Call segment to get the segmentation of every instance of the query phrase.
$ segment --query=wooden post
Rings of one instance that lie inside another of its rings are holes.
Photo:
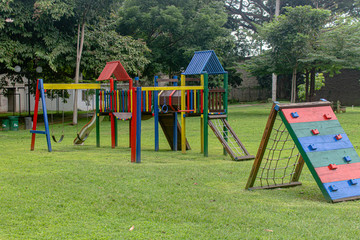
[[[224,93],[223,98],[223,102],[224,110],[226,114],[226,120],[228,120],[228,74],[227,71],[224,75],[224,83],[223,87],[225,92]],[[228,130],[225,126],[223,127],[224,133],[223,135],[226,142],[228,141],[228,134],[227,130]],[[223,154],[226,155],[227,155],[227,152],[225,148],[223,148]]]
[[[265,152],[266,151],[266,147],[268,143],[271,133],[273,127],[276,119],[277,111],[275,110],[275,106],[276,104],[274,103],[271,110],[265,129],[259,148],[252,168],[248,181],[245,188],[246,189],[253,187],[262,160]]]
[[[208,74],[205,72],[203,73],[204,77],[204,101],[204,107],[203,120],[204,134],[204,156],[207,157],[208,157],[208,90]]]

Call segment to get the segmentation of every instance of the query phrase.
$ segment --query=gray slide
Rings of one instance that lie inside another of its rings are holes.
[[[82,128],[74,140],[74,145],[83,145],[85,141],[89,135],[91,131],[95,128],[96,124],[96,113],[95,111],[90,121],[85,125]],[[99,118],[100,124],[104,118],[104,116],[100,116]]]

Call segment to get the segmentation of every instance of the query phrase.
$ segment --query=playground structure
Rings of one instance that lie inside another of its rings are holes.
[[[44,89],[96,89],[96,111],[90,122],[83,127],[75,140],[73,144],[83,144],[92,129],[96,126],[96,146],[100,147],[100,123],[104,116],[109,116],[111,123],[111,145],[113,149],[118,145],[117,126],[117,120],[129,121],[129,143],[131,150],[131,162],[141,162],[141,121],[153,117],[154,121],[155,139],[154,138],[155,151],[159,151],[159,125],[160,125],[172,150],[175,151],[180,150],[184,153],[191,148],[186,138],[186,117],[200,117],[201,152],[208,157],[208,125],[212,129],[224,148],[224,154],[228,153],[233,160],[244,160],[253,158],[243,145],[227,121],[228,108],[227,104],[228,96],[228,74],[221,65],[214,51],[197,51],[179,80],[176,76],[171,79],[161,79],[154,77],[154,87],[141,87],[139,78],[131,79],[119,61],[108,62],[96,81],[110,81],[110,90],[102,90],[100,84],[44,84],[42,80],[38,80],[34,118],[33,135],[32,139],[31,150],[34,150],[35,134],[40,133],[47,135],[48,148],[51,152],[51,147],[44,95]],[[44,112],[45,131],[36,131],[38,101],[41,96]],[[223,75],[223,88],[209,89],[208,83],[209,75]],[[116,81],[128,81],[128,89],[117,89]],[[159,86],[159,83],[172,83],[173,86]],[[185,83],[190,82],[200,83],[196,86],[190,86]],[[180,114],[180,124],[178,120],[178,114]]]
[[[331,103],[325,100],[317,102],[290,104],[281,104],[275,103],[272,108],[269,117],[257,155],[245,189],[264,189],[294,186],[302,184],[298,181],[305,162],[326,200],[330,202],[336,202],[359,199],[360,197],[360,158],[337,119],[331,107]],[[261,186],[254,187],[255,183]]]

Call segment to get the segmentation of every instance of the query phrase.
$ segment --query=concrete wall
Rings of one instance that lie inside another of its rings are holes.
[[[324,98],[329,101],[335,101],[339,100],[342,105],[350,106],[353,105],[360,106],[360,70],[351,70],[345,69],[340,71],[342,72],[333,76],[334,77],[325,76],[325,85],[323,88],[316,92],[316,99]]]

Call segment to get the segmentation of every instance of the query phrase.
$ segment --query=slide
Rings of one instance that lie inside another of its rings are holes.
[[[85,125],[82,128],[74,140],[74,145],[83,145],[85,141],[89,135],[93,128],[94,129],[96,126],[96,113],[95,111],[90,121]],[[104,116],[100,116],[99,119],[100,123],[104,118]]]
[[[163,114],[159,115],[159,122],[162,129],[171,149],[173,150],[173,133],[174,119],[174,115],[172,114]],[[177,150],[180,151],[181,151],[181,127],[179,122],[177,122]],[[190,150],[191,149],[189,144],[187,140],[186,141],[186,150]]]

